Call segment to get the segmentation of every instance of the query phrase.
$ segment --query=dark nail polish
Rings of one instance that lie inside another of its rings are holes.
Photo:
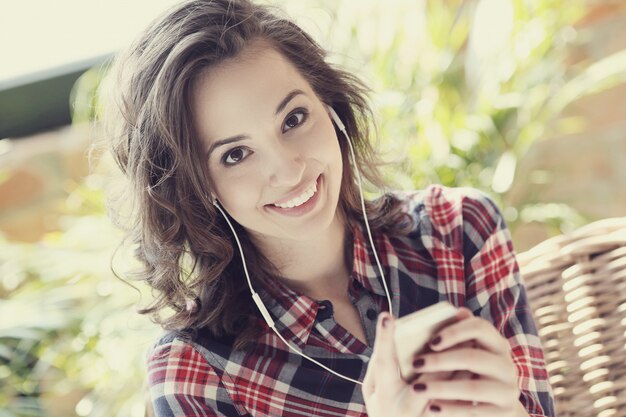
[[[419,383],[413,386],[414,391],[421,392],[425,391],[427,388],[425,384]]]
[[[474,380],[480,379],[480,375],[473,373],[472,374],[471,379]]]
[[[419,359],[415,359],[413,363],[413,367],[418,368],[423,366],[425,362],[424,359],[418,358]]]
[[[430,407],[430,411],[436,412],[440,412],[442,408],[437,405],[431,405]]]
[[[407,383],[412,385],[415,382],[421,378],[422,374],[418,373],[415,373],[410,376],[408,381],[407,382]]]
[[[437,345],[442,341],[441,336],[439,336],[435,337],[431,342],[431,345]]]

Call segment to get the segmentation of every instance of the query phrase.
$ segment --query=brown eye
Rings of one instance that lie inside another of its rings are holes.
[[[284,124],[284,132],[292,128],[296,127],[301,124],[305,121],[308,113],[303,109],[299,109],[288,116]]]
[[[298,115],[294,114],[287,119],[286,124],[287,126],[291,127],[291,128],[296,126],[299,122],[300,120],[298,117]],[[301,117],[303,117],[302,115]]]
[[[246,157],[244,148],[235,148],[225,154],[222,160],[223,164],[228,166],[230,165],[234,165],[238,163]]]
[[[230,153],[230,157],[236,162],[239,162],[243,157],[243,153],[241,149],[239,148]]]

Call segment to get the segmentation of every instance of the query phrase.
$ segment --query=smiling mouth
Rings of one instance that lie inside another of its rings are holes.
[[[299,196],[292,199],[284,203],[275,203],[271,205],[279,208],[291,208],[300,206],[310,200],[317,191],[317,182],[315,182]]]
[[[317,193],[318,188],[319,174],[316,179],[308,188],[303,191],[298,195],[288,200],[279,203],[275,203],[267,204],[266,206],[274,207],[283,209],[292,208],[300,206],[304,204],[308,201]]]
[[[283,203],[273,203],[265,205],[266,208],[274,212],[290,216],[300,216],[306,214],[315,208],[320,198],[320,192],[323,178],[321,173],[317,178],[315,182],[296,197]]]

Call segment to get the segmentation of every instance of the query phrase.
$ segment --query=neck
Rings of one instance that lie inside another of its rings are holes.
[[[301,241],[291,240],[275,240],[259,242],[255,242],[263,252],[278,269],[285,284],[292,289],[316,300],[345,300],[348,296],[349,277],[351,272],[352,254],[351,234],[346,232],[346,223],[338,214],[326,230],[310,239]]]

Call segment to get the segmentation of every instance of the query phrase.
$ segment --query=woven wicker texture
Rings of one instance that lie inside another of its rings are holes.
[[[551,383],[555,394],[557,413],[559,417],[626,417],[626,217],[603,220],[590,224],[572,233],[549,239],[530,250],[518,255],[518,260],[545,353]]]

